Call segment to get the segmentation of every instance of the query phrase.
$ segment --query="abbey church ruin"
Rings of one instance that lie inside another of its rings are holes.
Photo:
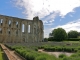
[[[43,41],[43,22],[41,20],[40,21],[38,17],[34,17],[33,20],[24,19],[13,17],[2,15],[0,15],[0,43],[7,43],[5,42],[12,43],[16,43],[29,42],[39,42]]]

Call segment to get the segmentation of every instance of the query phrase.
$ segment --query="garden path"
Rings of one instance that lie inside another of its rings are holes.
[[[37,51],[45,53],[56,56],[57,57],[59,57],[60,54],[64,54],[68,56],[70,56],[74,53],[64,52],[54,52],[44,51],[44,49],[40,49]]]
[[[15,54],[15,51],[13,51],[7,48],[5,45],[1,44],[0,44],[3,50],[6,54],[9,60],[26,60],[24,59],[20,56],[17,54]]]

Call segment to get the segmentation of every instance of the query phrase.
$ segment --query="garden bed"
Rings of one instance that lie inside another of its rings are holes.
[[[39,43],[37,43],[38,45],[33,44],[33,43],[30,45],[29,46],[26,42],[26,44],[16,45],[12,45],[8,44],[7,47],[13,50],[15,50],[15,51],[26,59],[29,60],[80,60],[80,46],[79,42],[76,46],[75,42],[73,45],[73,43],[69,45],[67,41],[65,45],[65,42],[63,45],[62,43],[64,42],[58,42],[58,43],[56,42],[55,41],[52,45],[50,41],[49,43],[45,45],[46,44],[42,45],[39,45]],[[38,49],[43,49],[43,51],[38,51]],[[36,48],[36,49],[35,50],[35,48]],[[45,52],[45,53],[44,54],[44,52]],[[48,54],[47,55],[47,53],[48,53]],[[56,56],[56,54],[57,54],[57,55]],[[59,58],[56,58],[57,57]],[[77,57],[78,57],[78,58],[77,59]]]

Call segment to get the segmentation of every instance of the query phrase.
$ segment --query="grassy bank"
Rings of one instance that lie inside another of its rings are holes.
[[[0,60],[3,60],[2,54],[3,52],[1,50],[1,46],[0,49]]]

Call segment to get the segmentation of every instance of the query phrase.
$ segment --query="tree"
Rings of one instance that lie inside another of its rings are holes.
[[[66,39],[67,38],[67,34],[65,30],[62,28],[56,28],[58,29],[54,29],[52,32],[53,38],[57,41],[62,41]]]
[[[49,33],[49,37],[53,37],[52,33]]]
[[[44,38],[44,42],[47,42],[48,40],[48,38]]]
[[[72,30],[68,32],[68,38],[77,38],[79,34],[77,31],[74,31]]]

